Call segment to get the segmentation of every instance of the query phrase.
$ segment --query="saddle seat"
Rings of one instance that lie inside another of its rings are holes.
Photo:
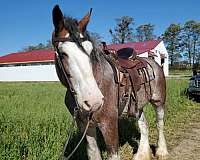
[[[121,58],[122,59],[131,59],[129,58],[134,59],[135,59],[137,54],[135,50],[132,48],[121,48],[123,49],[119,49],[117,52],[117,57]]]

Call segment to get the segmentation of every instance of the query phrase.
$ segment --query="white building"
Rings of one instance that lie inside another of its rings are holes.
[[[58,77],[57,76],[54,64],[54,58],[55,54],[54,51],[50,50],[38,50],[36,51],[13,53],[3,56],[0,57],[0,81],[59,81]],[[129,42],[125,44],[114,44],[108,45],[108,49],[112,49],[116,50],[127,47],[133,48],[137,52],[138,56],[145,57],[149,57],[155,59],[156,62],[162,66],[166,77],[168,74],[169,70],[168,65],[168,54],[163,42],[164,41],[154,40],[149,40],[151,41],[137,42]]]

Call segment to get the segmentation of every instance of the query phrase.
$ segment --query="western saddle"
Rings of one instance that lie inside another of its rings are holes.
[[[150,98],[152,93],[151,92],[151,88],[150,81],[154,79],[156,77],[150,78],[149,72],[147,68],[148,64],[145,60],[137,56],[137,54],[135,50],[131,48],[122,48],[115,53],[117,55],[113,58],[115,59],[114,62],[112,57],[111,60],[109,60],[114,72],[116,83],[118,83],[119,93],[119,105],[125,105],[125,107],[120,107],[118,108],[123,108],[123,110],[119,112],[124,113],[128,113],[129,116],[137,115],[139,113],[138,110],[138,99],[137,92],[142,88],[140,87],[144,86],[146,98]],[[106,47],[106,54],[108,57],[109,49],[108,51]],[[114,53],[109,53],[111,55]]]

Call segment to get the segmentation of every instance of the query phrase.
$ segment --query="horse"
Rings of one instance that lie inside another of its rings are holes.
[[[72,115],[74,114],[76,108],[78,108],[76,120],[79,129],[83,132],[86,126],[88,114],[90,115],[90,123],[85,136],[87,143],[87,155],[89,160],[101,160],[101,154],[97,142],[96,129],[98,128],[102,134],[103,138],[105,142],[109,160],[119,160],[120,158],[118,151],[119,140],[118,129],[118,120],[122,114],[123,106],[118,106],[119,96],[122,96],[119,86],[116,82],[115,77],[115,73],[113,67],[106,57],[103,52],[92,40],[92,39],[88,33],[87,28],[91,15],[91,11],[86,14],[80,21],[72,17],[64,16],[58,5],[55,5],[52,11],[54,30],[52,34],[52,43],[56,50],[55,65],[58,77],[60,81],[67,89],[65,97],[65,103]],[[164,128],[164,120],[163,122],[165,106],[166,86],[165,78],[161,67],[153,60],[149,59],[144,59],[142,60],[148,62],[147,69],[152,67],[155,79],[149,82],[151,86],[151,95],[148,99],[145,95],[145,87],[141,86],[139,90],[137,90],[137,100],[138,112],[137,117],[139,129],[141,135],[138,150],[134,157],[135,160],[150,160],[152,157],[148,136],[148,126],[143,109],[145,104],[149,102],[154,106],[156,114],[156,119],[158,134],[158,146],[155,154],[161,159],[165,159],[168,154],[165,137],[163,132]],[[115,72],[119,73],[118,68]]]

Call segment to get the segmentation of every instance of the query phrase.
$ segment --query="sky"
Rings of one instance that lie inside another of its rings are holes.
[[[110,27],[112,30],[116,24],[115,19],[124,16],[129,16],[134,18],[135,23],[134,28],[142,24],[150,23],[155,25],[155,34],[159,36],[162,34],[171,23],[178,23],[182,24],[189,20],[195,20],[200,21],[200,14],[199,10],[200,4],[200,0],[128,0],[59,0],[0,0],[0,56],[10,53],[17,52],[30,45],[35,45],[41,43],[45,43],[51,39],[51,35],[54,28],[52,22],[52,8],[57,4],[59,5],[63,13],[68,16],[68,15],[78,19],[79,20],[88,12],[90,8],[93,8],[93,12],[87,28],[88,31],[99,33],[103,37],[102,40],[111,43],[111,37],[109,31]]]

